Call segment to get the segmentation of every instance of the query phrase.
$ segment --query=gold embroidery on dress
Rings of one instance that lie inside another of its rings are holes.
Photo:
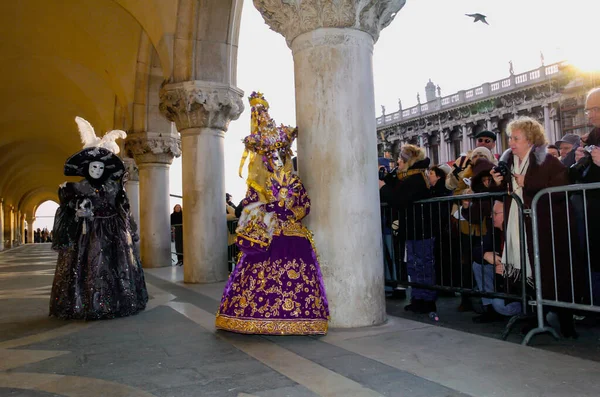
[[[217,314],[215,326],[220,329],[242,333],[251,334],[293,335],[315,335],[326,334],[328,330],[328,322],[326,319],[304,320],[292,319],[288,320],[274,319],[271,320],[267,319],[235,318],[220,314]]]
[[[223,312],[229,307],[233,307],[233,312],[237,318],[250,317],[259,314],[267,318],[281,316],[281,309],[292,317],[300,319],[303,313],[312,313],[318,317],[322,317],[325,323],[328,317],[321,295],[321,290],[317,276],[315,264],[307,264],[302,260],[298,261],[294,259],[284,263],[280,259],[272,262],[268,260],[253,264],[250,268],[241,269],[238,278],[232,283],[231,290],[235,292],[223,303]],[[265,299],[261,296],[256,298],[257,293],[264,293],[277,296]],[[284,289],[282,278],[284,276],[291,280],[298,280],[294,283],[287,281]],[[298,294],[302,292],[309,294],[302,301]],[[311,269],[311,275],[307,275],[307,268]],[[270,280],[270,287],[266,288]],[[311,295],[309,291],[314,291]]]

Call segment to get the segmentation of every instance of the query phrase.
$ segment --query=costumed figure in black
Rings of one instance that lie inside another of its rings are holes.
[[[120,151],[115,139],[127,137],[124,131],[110,131],[101,139],[97,138],[91,124],[78,116],[76,120],[85,148],[71,157],[65,163],[64,176],[81,176],[85,178],[79,182],[65,182],[58,190],[60,205],[56,212],[53,233],[54,237],[52,246],[58,253],[58,260],[51,293],[50,314],[59,318],[92,320],[128,316],[143,310],[148,300],[148,296],[138,251],[134,242],[138,241],[137,227],[130,213],[129,202],[124,187],[128,177],[123,162],[116,154]]]

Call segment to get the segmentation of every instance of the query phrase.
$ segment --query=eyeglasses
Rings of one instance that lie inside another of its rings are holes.
[[[492,139],[488,138],[478,138],[478,142],[481,143],[491,143],[492,141]]]
[[[600,113],[600,107],[594,107],[590,108],[584,109],[584,113],[587,115],[589,115],[593,113],[596,114],[596,113]]]

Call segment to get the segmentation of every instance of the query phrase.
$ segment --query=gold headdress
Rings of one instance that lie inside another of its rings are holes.
[[[239,169],[239,175],[242,176],[242,172],[244,165],[249,156],[247,185],[257,191],[262,201],[266,202],[267,198],[265,184],[268,176],[272,171],[268,162],[269,157],[276,151],[284,152],[285,160],[285,164],[284,171],[292,171],[291,157],[292,155],[291,146],[297,135],[297,128],[281,125],[278,127],[268,113],[269,105],[261,92],[254,92],[250,95],[249,100],[251,107],[251,134],[244,139],[245,150],[242,157]]]

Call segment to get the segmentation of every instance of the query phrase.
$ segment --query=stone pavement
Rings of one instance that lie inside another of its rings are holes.
[[[326,337],[269,337],[237,335],[214,330],[214,317],[224,284],[186,285],[181,282],[182,268],[149,269],[146,273],[151,299],[147,310],[133,317],[95,322],[61,321],[47,317],[49,293],[56,257],[47,243],[21,247],[0,253],[0,396],[38,397],[61,396],[77,397],[224,396],[244,397],[257,396],[397,396],[428,397],[482,396],[596,396],[600,387],[600,363],[392,316],[384,326],[350,330],[332,330]]]

